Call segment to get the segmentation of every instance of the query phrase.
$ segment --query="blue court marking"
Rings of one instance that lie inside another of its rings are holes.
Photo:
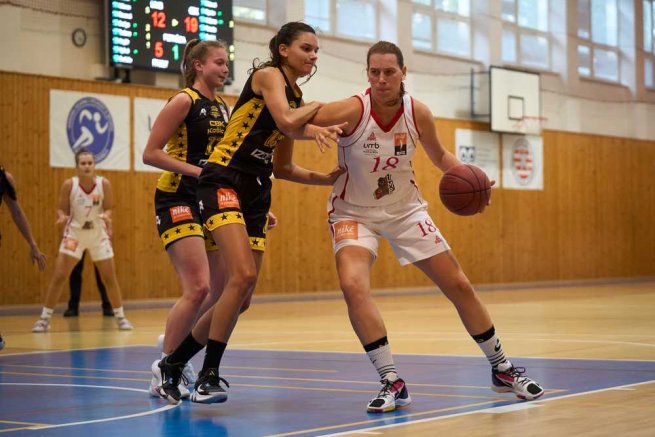
[[[365,354],[291,351],[227,350],[221,374],[230,382],[229,399],[225,404],[201,405],[186,401],[175,407],[168,406],[167,401],[148,397],[146,392],[150,378],[149,364],[159,355],[155,347],[136,346],[128,347],[6,355],[0,355],[0,433],[58,436],[81,434],[94,436],[155,434],[170,435],[259,436],[282,435],[315,436],[394,425],[523,404],[511,394],[496,394],[489,389],[491,375],[485,358],[459,356],[395,355],[395,361],[409,388],[414,403],[407,408],[382,415],[365,413],[365,404],[379,391],[377,376]],[[547,389],[544,400],[641,383],[655,381],[655,361],[639,361],[514,358],[514,364],[528,368],[529,375],[543,384]],[[193,362],[197,370],[201,365],[202,356],[197,356]]]

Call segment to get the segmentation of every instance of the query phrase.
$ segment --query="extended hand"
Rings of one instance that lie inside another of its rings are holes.
[[[40,271],[44,271],[46,266],[46,258],[44,254],[40,252],[39,248],[36,246],[32,246],[31,249],[31,255],[32,263],[37,265]]]
[[[339,176],[346,172],[346,169],[338,166],[326,175],[329,182],[329,185],[333,185],[335,183]]]
[[[323,127],[317,127],[314,134],[314,138],[321,152],[325,152],[326,148],[331,148],[331,144],[332,142],[336,143],[338,140],[338,135],[343,134],[343,129],[348,125],[348,121],[340,124]]]
[[[268,218],[267,231],[272,229],[276,227],[278,224],[278,220],[276,216],[271,212],[269,210],[268,214]]]

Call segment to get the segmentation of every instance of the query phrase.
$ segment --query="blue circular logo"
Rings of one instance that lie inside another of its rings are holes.
[[[97,163],[102,162],[109,154],[112,148],[114,139],[114,123],[108,108],[98,99],[91,97],[85,97],[76,102],[69,113],[67,121],[67,134],[70,147],[74,153],[83,147],[88,149],[94,156]]]

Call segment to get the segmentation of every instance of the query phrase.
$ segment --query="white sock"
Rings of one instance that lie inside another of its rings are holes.
[[[388,380],[392,382],[398,379],[397,371],[393,359],[391,352],[390,345],[388,344],[366,352],[378,372],[382,380]]]
[[[124,318],[125,317],[123,308],[122,306],[118,308],[116,308],[113,310],[114,316],[115,318],[120,319]]]
[[[53,308],[48,308],[44,306],[40,317],[41,319],[50,320],[51,316],[52,317],[54,310]]]

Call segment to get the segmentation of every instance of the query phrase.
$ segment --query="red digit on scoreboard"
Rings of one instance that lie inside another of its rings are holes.
[[[198,19],[195,17],[189,17],[187,16],[184,20],[185,24],[186,32],[191,33],[197,33],[198,29]]]
[[[165,28],[166,26],[165,22],[166,18],[166,14],[164,12],[158,11],[154,11],[151,15],[153,23],[153,26],[159,28]]]
[[[160,58],[163,56],[164,52],[163,46],[163,42],[159,41],[155,43],[154,54],[156,58]]]

